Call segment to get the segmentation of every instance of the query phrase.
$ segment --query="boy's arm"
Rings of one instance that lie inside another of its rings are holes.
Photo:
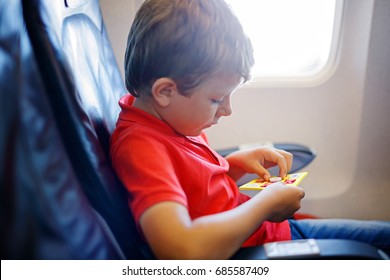
[[[161,202],[147,209],[141,216],[140,224],[146,238],[157,257],[161,259],[226,259],[233,255],[242,245],[247,238],[266,220],[280,222],[289,217],[300,208],[300,202],[304,195],[302,188],[287,186],[280,183],[271,185],[254,197],[238,207],[228,211],[191,220],[187,208],[177,202]]]
[[[291,168],[293,159],[293,155],[286,151],[278,149],[266,147],[263,147],[254,149],[234,152],[225,157],[229,163],[230,167],[228,174],[236,181],[241,177],[247,173],[251,173],[256,174],[260,177],[266,180],[269,180],[271,176],[267,169],[274,166],[278,166],[280,171],[279,172],[279,177],[285,177]]]

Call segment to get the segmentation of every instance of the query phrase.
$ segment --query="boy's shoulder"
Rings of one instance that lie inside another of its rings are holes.
[[[120,150],[124,149],[130,152],[138,152],[156,150],[176,149],[185,142],[185,137],[178,134],[168,126],[163,127],[159,122],[151,123],[139,122],[135,120],[131,121],[124,121],[118,120],[117,126],[112,134],[110,141],[111,151],[120,149]]]

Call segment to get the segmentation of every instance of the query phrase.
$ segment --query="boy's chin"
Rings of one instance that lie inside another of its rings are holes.
[[[192,137],[196,137],[201,135],[203,131],[202,129],[202,131],[195,133],[188,133],[184,136]]]
[[[201,135],[204,129],[199,129],[201,130],[191,131],[187,131],[183,133],[178,132],[180,133],[178,134],[183,134],[181,135],[191,137],[196,137]]]
[[[179,131],[179,129],[175,130],[178,133],[184,136],[195,137],[200,136],[204,131],[205,130],[213,126],[211,125],[206,125],[204,126],[199,128],[187,129],[183,129]]]

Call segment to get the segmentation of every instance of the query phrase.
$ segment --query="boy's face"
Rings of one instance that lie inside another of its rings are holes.
[[[199,136],[203,130],[216,124],[222,116],[228,116],[232,113],[231,102],[231,94],[237,89],[241,83],[240,79],[224,75],[216,75],[207,80],[194,90],[193,90],[189,96],[184,96],[177,91],[177,90],[172,93],[170,103],[160,115],[175,131],[183,135],[190,136]]]

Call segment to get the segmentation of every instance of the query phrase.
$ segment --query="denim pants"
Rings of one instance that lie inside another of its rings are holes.
[[[292,239],[306,239],[310,238],[319,239],[345,239],[359,241],[370,244],[379,249],[381,249],[390,256],[390,222],[382,221],[369,221],[345,219],[305,219],[301,220],[289,220],[290,227],[291,229]]]

